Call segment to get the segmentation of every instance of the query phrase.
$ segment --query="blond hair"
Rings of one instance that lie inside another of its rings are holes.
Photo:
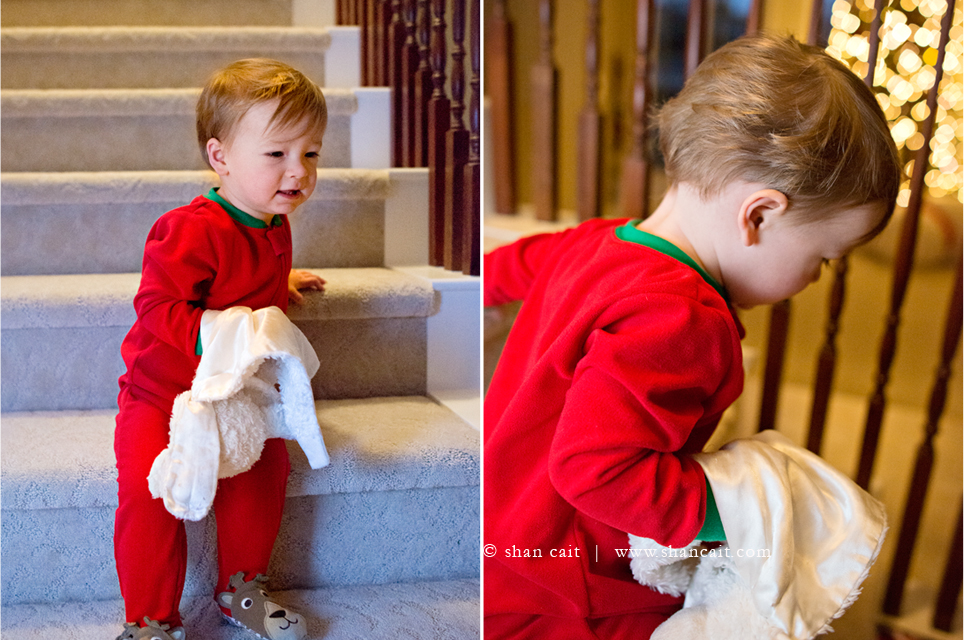
[[[261,57],[237,61],[218,71],[206,83],[196,106],[198,141],[202,155],[207,162],[207,143],[212,137],[228,144],[238,122],[251,107],[260,102],[278,100],[278,105],[268,125],[284,127],[297,124],[306,119],[306,130],[322,136],[327,125],[328,113],[325,99],[319,87],[300,72],[281,62]]]
[[[660,109],[656,121],[669,184],[687,183],[697,188],[703,198],[716,194],[727,184],[737,180],[762,183],[783,193],[803,214],[802,221],[819,219],[824,211],[879,202],[885,213],[880,229],[892,213],[900,182],[900,163],[885,117],[870,89],[850,70],[822,50],[799,43],[791,37],[761,36],[739,38],[709,55],[677,95]]]

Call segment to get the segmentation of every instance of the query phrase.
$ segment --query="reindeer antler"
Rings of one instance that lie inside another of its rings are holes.
[[[268,582],[268,576],[258,573],[251,581],[244,581],[244,571],[240,571],[230,577],[229,582],[229,586],[237,590],[246,584],[253,583],[262,586]]]
[[[230,577],[229,582],[229,586],[236,590],[245,584],[244,577],[244,571],[240,571]]]

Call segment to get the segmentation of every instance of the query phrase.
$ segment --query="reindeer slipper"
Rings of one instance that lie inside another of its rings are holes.
[[[251,581],[244,581],[244,572],[239,572],[230,578],[228,585],[236,591],[218,593],[216,600],[220,606],[231,611],[231,615],[221,614],[231,623],[248,630],[264,640],[304,640],[307,636],[306,621],[302,616],[272,601],[270,595],[262,588],[267,581],[267,576],[259,574]]]
[[[124,632],[115,640],[185,640],[186,635],[183,627],[176,627],[171,630],[170,625],[162,625],[156,621],[151,620],[145,616],[144,621],[146,626],[141,627],[136,623],[130,622],[125,624]]]

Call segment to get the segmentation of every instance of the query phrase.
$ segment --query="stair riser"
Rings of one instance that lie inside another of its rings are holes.
[[[207,169],[198,145],[194,115],[101,116],[92,114],[87,116],[53,117],[3,117],[0,169],[5,172],[33,171],[138,171]],[[345,114],[330,114],[320,164],[322,168],[351,167],[351,117]]]
[[[324,47],[320,46],[314,51],[295,51],[266,48],[224,51],[169,51],[43,52],[15,52],[3,51],[2,89],[178,88],[203,86],[210,75],[219,69],[239,59],[255,57],[266,57],[282,61],[297,69],[322,87],[326,86],[325,59]]]
[[[102,204],[3,205],[0,214],[5,232],[0,238],[0,270],[4,276],[103,273],[135,273],[140,271],[145,240],[151,227],[159,216],[186,202],[154,202],[136,203],[121,202]],[[366,199],[325,199],[322,186],[291,218],[293,242],[293,262],[295,267],[328,268],[379,267],[384,263],[384,200]]]
[[[310,496],[288,499],[270,570],[273,589],[285,589],[478,577],[479,535],[478,486]],[[3,546],[1,560],[3,605],[113,599],[120,596],[113,556],[113,530],[114,508],[2,511]],[[189,554],[184,596],[212,595],[216,578],[216,543],[213,517],[201,523],[187,523]]]
[[[46,0],[42,4],[32,0],[3,0],[3,26],[78,26],[129,25],[207,26],[254,25],[286,26],[292,24],[292,0],[233,0],[228,11],[223,3],[198,2],[194,0],[167,0],[160,2],[153,0],[99,0],[95,2],[79,3],[74,0]]]
[[[74,409],[107,409],[116,406],[117,379],[125,371],[119,347],[130,327],[107,327],[5,329],[0,336],[2,347],[2,411],[52,411]],[[318,354],[322,366],[312,382],[316,398],[355,398],[385,395],[418,395],[426,393],[426,327],[424,318],[382,318],[375,319],[319,320],[296,321]]]

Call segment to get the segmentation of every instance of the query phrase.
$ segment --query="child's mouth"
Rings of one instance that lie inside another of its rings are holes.
[[[279,190],[278,193],[284,196],[289,197],[297,197],[302,192],[299,190]]]

